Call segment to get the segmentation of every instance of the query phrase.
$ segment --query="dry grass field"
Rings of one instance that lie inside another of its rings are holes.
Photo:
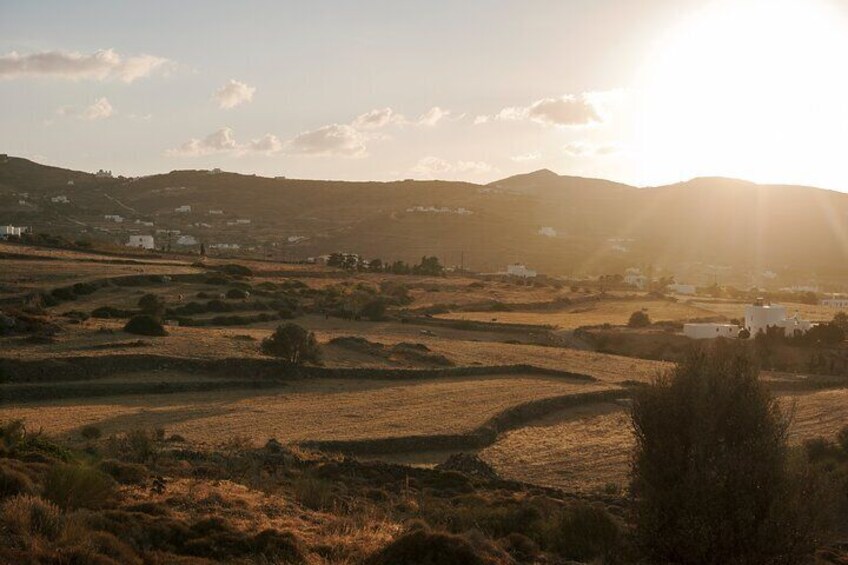
[[[604,385],[568,379],[535,375],[510,375],[442,378],[435,380],[346,380],[323,379],[294,382],[273,392],[241,391],[132,396],[60,401],[0,407],[0,420],[24,418],[28,425],[55,434],[69,434],[88,424],[97,424],[106,434],[137,428],[163,427],[199,444],[213,446],[233,437],[246,437],[259,444],[273,437],[282,442],[337,439],[365,439],[396,436],[459,433],[471,430],[506,408],[535,399],[604,389]]]
[[[549,325],[562,329],[573,329],[578,327],[607,324],[618,325],[625,325],[633,312],[644,309],[653,321],[678,321],[717,316],[716,312],[686,303],[662,300],[640,299],[626,300],[606,300],[582,303],[561,311],[545,312],[455,312],[439,315],[440,318],[479,321],[495,321],[503,323]]]

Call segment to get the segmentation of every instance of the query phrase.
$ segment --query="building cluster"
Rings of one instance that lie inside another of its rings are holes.
[[[537,271],[529,268],[525,265],[520,263],[514,263],[507,266],[506,273],[507,276],[525,279],[534,278],[537,276]]]
[[[31,233],[31,227],[24,227],[9,225],[0,226],[0,239],[5,240],[12,238],[20,238],[24,234]]]
[[[683,334],[693,339],[710,339],[719,337],[738,338],[744,329],[750,339],[759,334],[768,332],[771,327],[788,337],[803,335],[813,327],[814,323],[800,318],[797,313],[792,316],[788,316],[786,307],[768,303],[762,299],[758,299],[745,307],[743,326],[725,323],[690,323],[684,324]]]

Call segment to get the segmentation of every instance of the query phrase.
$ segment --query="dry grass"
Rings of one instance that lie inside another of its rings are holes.
[[[601,389],[602,385],[537,375],[511,375],[447,378],[427,381],[405,380],[390,381],[325,379],[298,382],[274,392],[230,391],[56,401],[32,405],[0,408],[0,420],[24,418],[29,426],[55,434],[71,433],[88,424],[94,424],[111,433],[137,428],[163,427],[201,444],[216,445],[230,437],[243,436],[261,443],[273,437],[283,442],[308,440],[357,439],[466,432],[477,427],[490,417],[511,406],[535,399]]]
[[[785,302],[780,302],[779,304],[786,307],[787,313],[790,317],[797,312],[801,318],[813,321],[830,321],[833,317],[841,309],[824,306]],[[745,302],[704,301],[694,300],[691,303],[693,307],[699,307],[713,311],[728,318],[744,318],[745,306],[749,303]]]
[[[715,312],[686,303],[661,300],[637,299],[630,300],[604,300],[576,305],[565,310],[553,312],[455,312],[438,316],[447,319],[459,319],[477,321],[496,321],[502,323],[549,325],[564,329],[573,329],[579,327],[606,324],[625,325],[633,311],[645,309],[652,321],[678,321],[715,316]]]

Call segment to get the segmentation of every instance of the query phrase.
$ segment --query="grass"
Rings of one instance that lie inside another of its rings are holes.
[[[157,397],[153,403],[148,395],[62,401],[0,408],[0,419],[25,418],[30,427],[42,427],[49,433],[79,435],[74,432],[86,425],[95,424],[108,434],[129,429],[161,427],[202,444],[216,445],[229,437],[244,436],[263,443],[272,436],[283,442],[308,440],[357,439],[464,432],[474,428],[504,409],[530,400],[599,389],[601,385],[536,375],[460,377],[426,381],[403,380],[393,381],[343,380],[325,379],[292,383],[277,393],[238,391],[174,394]]]

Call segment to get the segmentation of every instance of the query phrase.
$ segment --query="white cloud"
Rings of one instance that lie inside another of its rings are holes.
[[[527,162],[537,160],[541,158],[541,155],[538,151],[529,153],[517,155],[510,157],[511,160],[515,162]]]
[[[461,161],[451,162],[444,159],[432,156],[422,157],[412,168],[410,172],[416,175],[427,178],[436,178],[442,176],[471,175],[481,174],[490,172],[494,170],[490,164],[480,161]]]
[[[231,127],[223,127],[202,139],[193,138],[176,148],[165,151],[169,156],[201,156],[215,154],[243,155],[247,153],[259,153],[272,154],[281,151],[284,145],[277,137],[271,134],[266,134],[259,138],[243,144],[238,143]]]
[[[366,136],[351,125],[341,124],[331,124],[314,130],[303,132],[292,139],[285,145],[288,152],[306,155],[326,156],[362,157],[366,155],[366,148],[364,144]]]
[[[508,107],[504,108],[494,116],[495,119],[509,121],[529,120],[546,125],[565,126],[584,126],[602,122],[603,119],[594,100],[592,94],[582,94],[580,95],[564,95],[558,98],[546,98],[538,100],[525,107]],[[482,123],[489,120],[478,121],[482,117],[478,117],[474,123]]]
[[[402,124],[406,122],[404,116],[395,112],[390,107],[379,109],[375,109],[360,115],[352,121],[351,126],[357,129],[378,129],[386,126],[390,124]]]
[[[452,113],[437,106],[432,108],[422,115],[421,115],[417,121],[417,125],[430,126],[434,126]]]
[[[583,142],[577,141],[566,144],[563,148],[563,151],[568,155],[572,157],[590,157],[610,155],[618,152],[619,148],[614,145],[596,145]]]
[[[56,111],[60,115],[68,117],[74,117],[86,120],[98,120],[107,118],[111,116],[115,113],[113,107],[106,97],[101,97],[92,104],[84,108],[80,108],[71,106],[65,106]]]
[[[490,121],[490,116],[484,115],[479,115],[475,117],[473,121],[473,125],[478,125],[486,123]]]
[[[256,88],[231,78],[227,83],[216,91],[213,97],[217,102],[220,108],[225,109],[229,109],[251,101],[256,90]]]
[[[12,79],[31,76],[55,77],[73,80],[87,79],[100,81],[117,79],[127,83],[149,76],[159,70],[165,70],[173,64],[167,59],[145,54],[132,57],[123,57],[110,48],[89,54],[82,54],[77,52],[55,51],[38,52],[24,55],[14,52],[0,56],[0,78]]]

